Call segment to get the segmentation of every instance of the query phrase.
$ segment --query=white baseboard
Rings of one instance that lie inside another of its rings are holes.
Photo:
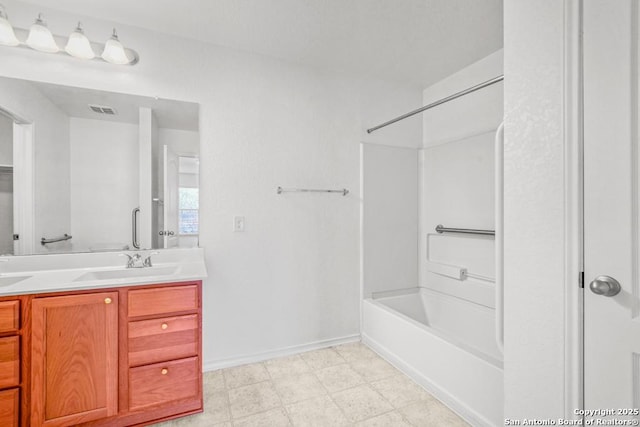
[[[263,361],[274,358],[288,356],[300,353],[329,347],[352,342],[360,341],[361,337],[359,333],[347,336],[325,340],[294,346],[248,355],[241,356],[232,358],[207,362],[203,362],[203,371],[206,372],[236,366]]]
[[[466,421],[473,426],[484,427],[492,427],[493,425],[486,419],[465,405],[462,404],[450,394],[432,382],[426,377],[402,360],[391,351],[364,333],[362,335],[362,342],[369,347],[394,366],[412,379],[454,412]]]

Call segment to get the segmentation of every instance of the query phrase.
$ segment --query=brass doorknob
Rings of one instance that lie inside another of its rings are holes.
[[[163,368],[161,371],[162,376],[163,375],[167,375],[168,374],[168,370],[167,368]]]
[[[168,324],[166,323],[162,323],[161,325],[161,329],[164,330],[166,330],[168,328]]]
[[[112,301],[112,299],[108,297],[104,299],[105,304],[110,304]]]

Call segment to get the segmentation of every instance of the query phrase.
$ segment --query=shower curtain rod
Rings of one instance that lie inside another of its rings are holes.
[[[367,129],[367,133],[371,133],[377,130],[417,114],[434,107],[468,94],[501,81],[504,79],[504,74],[496,77],[466,89],[417,109],[390,120],[374,127]]]

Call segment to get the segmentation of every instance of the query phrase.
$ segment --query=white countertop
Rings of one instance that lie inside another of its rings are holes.
[[[77,290],[87,290],[145,284],[168,283],[203,279],[208,277],[204,261],[204,252],[201,247],[191,249],[164,249],[151,256],[153,266],[141,268],[126,268],[126,257],[121,256],[122,253],[132,254],[138,252],[143,258],[156,251],[149,250],[129,251],[118,253],[93,253],[0,257],[0,296],[5,296]]]

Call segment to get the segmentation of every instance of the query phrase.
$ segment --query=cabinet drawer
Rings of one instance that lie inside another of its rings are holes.
[[[7,427],[18,427],[19,415],[19,389],[15,388],[10,390],[0,391],[0,426]]]
[[[136,366],[198,355],[198,344],[199,328],[198,315],[190,315],[132,322],[128,326],[128,338],[129,366]]]
[[[17,331],[20,327],[19,322],[19,317],[20,301],[10,301],[0,302],[0,333]]]
[[[131,410],[137,410],[146,407],[186,399],[199,399],[200,369],[199,359],[195,357],[180,360],[138,367],[129,369],[129,406]]]
[[[19,385],[20,377],[20,345],[18,336],[11,336],[13,337],[0,338],[0,389]]]
[[[187,311],[194,311],[198,309],[198,289],[196,285],[185,285],[181,286],[134,290],[128,291],[128,315],[132,317],[158,315]]]

